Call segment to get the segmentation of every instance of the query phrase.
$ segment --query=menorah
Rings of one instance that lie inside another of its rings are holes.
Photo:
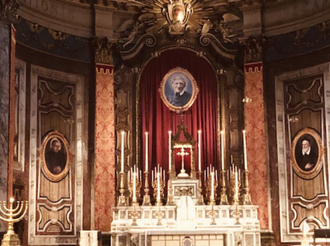
[[[0,211],[5,217],[1,216],[0,214],[0,219],[7,222],[7,232],[4,236],[2,241],[1,246],[5,246],[14,245],[20,246],[21,244],[17,234],[14,231],[13,224],[21,220],[25,215],[27,211],[28,207],[28,203],[29,202],[25,201],[25,206],[24,205],[24,200],[23,202],[17,201],[17,205],[14,209],[13,206],[14,198],[11,197],[9,201],[10,203],[9,208],[5,206],[5,201],[0,202]],[[22,214],[22,212],[24,207],[25,207],[24,211]]]

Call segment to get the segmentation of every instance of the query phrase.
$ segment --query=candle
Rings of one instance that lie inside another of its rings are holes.
[[[154,173],[152,169],[152,183],[154,180]]]
[[[241,180],[240,176],[241,178],[241,174],[240,170],[242,169],[237,170],[239,171],[238,180],[240,181]]]
[[[243,143],[244,157],[244,169],[247,170],[247,158],[246,147],[246,143],[245,130],[243,130]]]
[[[157,172],[157,201],[160,201],[160,172]]]
[[[121,131],[121,172],[124,172],[124,138],[125,132],[123,131]]]
[[[198,130],[198,163],[199,171],[201,171],[201,130]]]
[[[146,139],[145,148],[145,171],[148,171],[148,132],[146,132],[145,135]]]
[[[171,131],[168,132],[169,136],[169,171],[171,171]]]
[[[211,172],[211,198],[209,199],[214,200],[214,172]]]
[[[235,195],[237,202],[238,200],[238,182],[237,177],[238,179],[237,175],[238,177],[237,172],[236,170],[235,175]]]
[[[128,183],[130,180],[130,171],[128,171]]]
[[[224,170],[224,150],[223,135],[223,131],[221,131],[221,158],[222,170]]]
[[[136,202],[136,174],[138,173],[134,172],[132,176],[133,180],[133,202]]]

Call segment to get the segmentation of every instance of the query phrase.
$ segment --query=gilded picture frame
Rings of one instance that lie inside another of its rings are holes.
[[[52,181],[59,181],[64,178],[67,174],[69,169],[71,157],[69,149],[69,145],[65,137],[60,132],[56,131],[50,132],[44,137],[41,148],[41,162],[42,170],[46,177]]]
[[[172,69],[165,75],[160,84],[159,92],[161,98],[164,103],[170,110],[175,112],[180,113],[189,109],[192,105],[196,99],[199,92],[199,88],[198,88],[196,80],[194,78],[187,70],[180,67],[175,67],[177,68]]]
[[[291,147],[291,158],[294,171],[301,177],[305,179],[311,179],[317,176],[321,169],[322,165],[323,150],[322,141],[319,135],[315,130],[309,128],[305,128],[300,130],[294,138]]]

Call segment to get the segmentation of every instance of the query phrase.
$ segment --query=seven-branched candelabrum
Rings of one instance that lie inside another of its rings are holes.
[[[6,206],[6,202],[2,201],[1,203],[0,201],[0,211],[2,215],[0,215],[0,219],[6,222],[7,222],[7,232],[4,236],[2,241],[2,245],[21,245],[19,239],[17,235],[14,231],[13,224],[23,219],[28,209],[28,202],[26,201],[17,201],[17,204],[15,208],[13,207],[14,199],[15,198],[10,198],[9,202],[10,202],[9,208],[7,207]]]

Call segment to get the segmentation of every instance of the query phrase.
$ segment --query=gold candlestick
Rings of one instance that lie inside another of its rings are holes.
[[[169,178],[168,183],[168,188],[167,201],[166,206],[172,206],[176,205],[174,201],[173,200],[174,196],[173,195],[172,180],[173,179]],[[169,174],[170,177],[170,173],[171,173],[170,171],[168,172]]]
[[[142,183],[139,179],[137,175],[137,173],[132,173],[132,177],[131,179],[128,183],[128,190],[130,195],[129,195],[132,201],[132,204],[137,203],[140,196],[140,191],[142,184]],[[134,193],[133,195],[134,187],[133,189],[134,182],[133,178],[135,178],[135,201],[134,198]]]
[[[148,174],[150,173],[147,171],[144,172],[145,176],[145,183],[144,194],[142,206],[149,206],[151,205],[149,191]]]
[[[163,214],[161,211],[161,206],[162,204],[161,199],[161,191],[163,191],[163,187],[164,188],[161,183],[163,183],[161,177],[160,173],[158,171],[157,175],[157,179],[155,181],[157,189],[157,198],[156,203],[158,207],[158,211],[155,213],[156,217],[158,220],[157,225],[162,225],[161,221]]]
[[[165,183],[160,177],[160,200],[161,202],[164,197],[164,193]],[[152,182],[153,192],[153,197],[156,198],[157,203],[158,202],[157,195],[157,179],[156,179]]]
[[[155,216],[158,220],[156,225],[158,226],[162,225],[162,224],[161,220],[163,216],[163,213],[161,211],[161,202],[159,201],[157,201],[158,211],[154,214]]]
[[[230,174],[230,179],[229,184],[230,192],[232,200],[232,204],[235,205],[239,204],[239,196],[241,183],[237,178],[237,171],[231,171]]]
[[[241,213],[239,211],[238,207],[238,203],[235,203],[235,210],[233,210],[231,214],[232,214],[232,215],[235,219],[235,225],[239,225],[240,224],[239,220]]]
[[[211,218],[211,225],[216,225],[215,218],[217,215],[217,214],[214,210],[214,203],[212,203],[211,206],[211,210],[212,211],[208,212],[208,216],[212,217]]]
[[[243,194],[242,199],[243,204],[246,205],[252,205],[251,196],[251,194],[249,192],[250,188],[249,187],[249,182],[248,180],[249,172],[250,171],[246,170],[244,172],[245,179],[244,182],[245,180],[244,186],[245,194]]]
[[[207,183],[206,186],[206,193],[209,198],[209,205],[215,204],[215,200],[217,193],[216,191],[218,186],[218,181],[217,183],[214,179],[213,186],[213,193],[214,197],[212,197],[212,178],[210,174],[211,180],[209,177],[208,179],[206,183]]]
[[[222,170],[221,173],[221,192],[220,201],[220,205],[227,205],[228,203],[228,199],[226,191],[226,187],[225,174],[226,174],[225,170]]]
[[[196,205],[204,205],[205,203],[204,204],[204,199],[202,193],[202,179],[201,181],[202,172],[200,169],[198,172],[199,179],[198,190],[197,198],[198,198]]]
[[[124,171],[122,171],[119,173],[120,179],[120,190],[119,188],[120,196],[118,198],[118,206],[127,206],[126,199],[126,197],[124,195],[125,190],[124,185],[124,178],[123,180]]]
[[[6,218],[0,215],[0,219],[7,222],[7,232],[4,236],[2,241],[1,246],[5,246],[14,245],[20,246],[21,244],[20,240],[17,235],[14,231],[13,224],[21,220],[25,215],[27,211],[28,207],[28,203],[26,200],[24,206],[24,201],[22,202],[18,201],[16,206],[14,209],[13,206],[14,198],[10,198],[10,203],[9,207],[10,208],[6,207],[4,200],[0,206],[0,212],[8,218]],[[22,214],[23,207],[25,207],[23,212]],[[3,205],[4,209],[3,211],[2,207]]]
[[[137,209],[136,207],[140,205],[136,202],[133,202],[133,213],[132,211],[131,216],[133,220],[133,221],[131,225],[133,226],[137,226],[138,224],[137,225],[137,220],[139,213],[138,214]]]

